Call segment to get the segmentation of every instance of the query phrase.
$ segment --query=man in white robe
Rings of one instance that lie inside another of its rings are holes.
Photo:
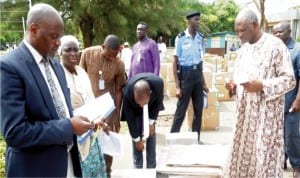
[[[261,32],[258,19],[254,12],[248,9],[244,9],[238,15],[235,22],[235,28],[236,32],[243,44],[238,53],[233,80],[226,84],[227,89],[232,90],[236,88],[237,100],[237,121],[231,150],[225,170],[224,177],[237,178],[276,178],[283,177],[283,162],[284,158],[283,141],[283,125],[284,103],[284,94],[291,90],[295,85],[295,79],[288,50],[282,41],[272,35]]]

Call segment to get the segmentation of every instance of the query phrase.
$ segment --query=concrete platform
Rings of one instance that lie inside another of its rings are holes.
[[[233,127],[235,123],[235,102],[220,102],[220,125],[217,130],[205,131],[201,131],[200,136],[200,140],[205,144],[230,144],[232,140],[233,131]],[[113,167],[112,177],[121,178],[120,174],[129,172],[133,169],[132,152],[132,148],[131,137],[130,137],[126,122],[121,122],[121,130],[120,134],[122,141],[123,146],[122,151],[123,152],[122,156],[118,158],[114,158]],[[177,100],[176,98],[165,98],[164,103],[166,109],[160,112],[156,129],[157,139],[157,155],[166,145],[166,133],[169,133],[172,122],[174,112],[175,112]],[[284,173],[284,178],[292,178],[292,169],[289,164],[287,169]],[[188,131],[188,125],[186,119],[182,125],[181,132]],[[151,171],[146,171],[149,175],[153,175]],[[144,157],[144,163],[145,161],[145,155]]]

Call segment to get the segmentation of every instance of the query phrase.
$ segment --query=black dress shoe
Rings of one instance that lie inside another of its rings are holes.
[[[287,161],[285,161],[284,164],[284,170],[288,169],[287,168]]]
[[[287,164],[288,156],[286,152],[284,155],[284,170],[288,169],[287,168]]]

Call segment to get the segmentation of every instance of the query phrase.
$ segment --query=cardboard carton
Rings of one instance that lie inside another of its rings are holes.
[[[207,109],[203,109],[202,116],[201,130],[214,130],[219,128],[220,115],[219,112],[218,106],[212,105],[210,107],[209,105]],[[192,128],[193,112],[193,108],[191,102],[190,104],[187,111],[186,116],[188,120],[188,128]]]
[[[167,95],[170,97],[175,97],[176,95],[176,85],[174,81],[167,81]]]
[[[202,130],[214,130],[219,128],[220,117],[219,110],[217,107],[218,106],[209,106],[208,108],[203,110],[202,117],[201,131]]]

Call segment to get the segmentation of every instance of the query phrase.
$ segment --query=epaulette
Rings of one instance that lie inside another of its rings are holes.
[[[204,38],[204,35],[203,34],[198,32],[199,35],[203,38]]]
[[[185,36],[185,32],[182,32],[177,35],[179,39],[180,38],[182,37]]]

